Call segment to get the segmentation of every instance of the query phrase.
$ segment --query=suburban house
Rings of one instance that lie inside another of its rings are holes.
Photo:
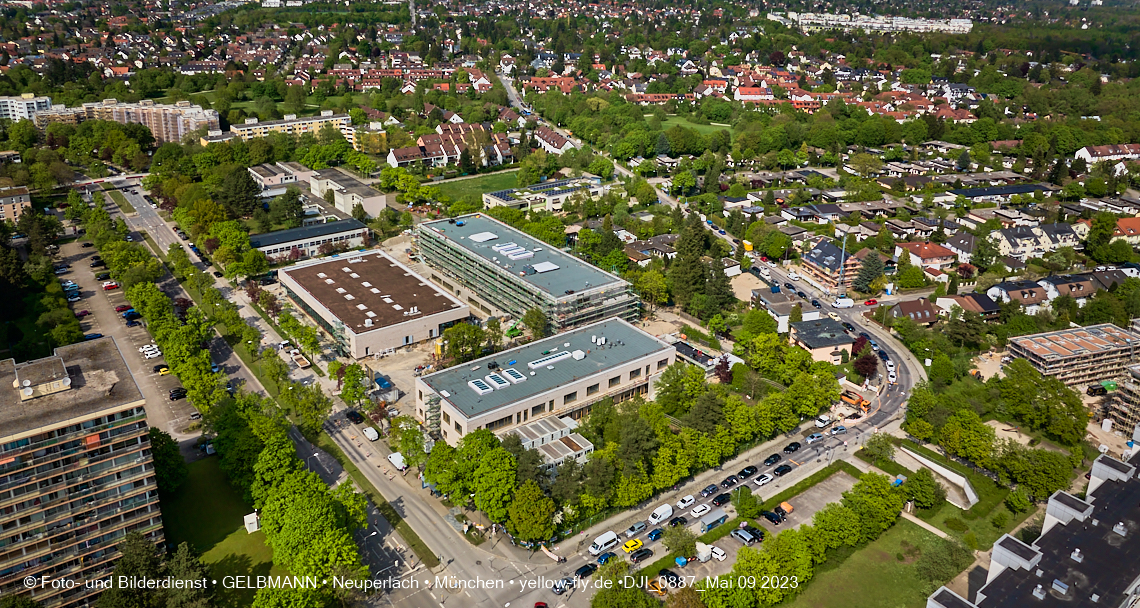
[[[825,361],[837,365],[842,363],[842,351],[850,352],[854,340],[844,329],[839,322],[826,317],[814,320],[789,323],[789,341],[793,344],[809,351],[815,361]]]
[[[1096,292],[1097,288],[1092,277],[1085,275],[1051,275],[1036,282],[1046,290],[1047,298],[1051,301],[1061,296],[1069,296],[1075,299],[1078,305],[1083,307]]]
[[[1001,229],[994,233],[1000,255],[1011,257],[1020,261],[1024,261],[1030,258],[1040,257],[1064,247],[1081,248],[1081,243],[1076,232],[1071,225],[1062,223],[1025,226]]]
[[[910,255],[912,265],[923,267],[947,268],[955,262],[955,253],[949,249],[933,242],[927,241],[923,242],[896,243],[895,257],[901,256],[905,252]]]
[[[929,326],[938,321],[938,313],[928,298],[919,298],[914,300],[900,302],[891,307],[887,313],[890,318],[895,319],[904,318],[909,318],[916,323]]]
[[[958,261],[969,263],[977,245],[978,239],[974,234],[963,231],[948,236],[944,246],[958,256]]]
[[[939,297],[934,304],[942,315],[949,317],[952,313],[955,305],[964,312],[971,312],[979,314],[986,320],[992,320],[998,318],[1000,309],[996,302],[984,293],[970,293],[962,295],[956,295]]]
[[[1023,281],[1008,281],[997,284],[989,288],[986,293],[993,301],[1010,302],[1016,302],[1022,305],[1026,313],[1031,315],[1036,313],[1049,304],[1048,290],[1032,281],[1025,280]]]

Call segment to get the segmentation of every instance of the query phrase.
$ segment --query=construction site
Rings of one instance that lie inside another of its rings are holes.
[[[1140,335],[1112,324],[1107,323],[1080,328],[1071,328],[1050,332],[1012,338],[1008,341],[1010,356],[1024,358],[1043,375],[1055,377],[1070,387],[1083,391],[1085,386],[1107,380],[1124,378],[1127,374],[1126,370],[1133,360],[1134,351],[1140,344]]]

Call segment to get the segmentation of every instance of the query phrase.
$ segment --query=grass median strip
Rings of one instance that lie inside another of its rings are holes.
[[[122,193],[117,190],[109,190],[108,192],[111,198],[119,207],[124,213],[136,213],[135,208],[130,204]]]
[[[403,520],[391,505],[383,498],[375,487],[343,452],[331,437],[323,431],[314,443],[321,449],[333,456],[349,474],[361,490],[377,508],[383,516],[427,567],[433,568],[439,565],[438,557],[422,540],[409,524]]]

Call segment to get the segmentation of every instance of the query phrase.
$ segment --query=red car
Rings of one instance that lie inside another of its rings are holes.
[[[132,307],[128,305],[120,305],[115,308],[115,311],[119,313],[124,312],[130,309]]]
[[[83,310],[76,313],[75,314],[76,318],[82,318],[89,315],[90,314],[88,310]]]
[[[877,300],[873,299],[871,299],[866,301],[863,303],[867,306],[873,306],[877,304]]]
[[[107,281],[102,284],[102,290],[111,290],[116,289],[120,286],[117,282],[113,281]]]

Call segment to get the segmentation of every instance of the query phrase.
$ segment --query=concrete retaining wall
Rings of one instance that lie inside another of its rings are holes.
[[[962,475],[951,469],[929,459],[904,447],[898,448],[918,462],[962,489],[969,503],[964,509],[970,508],[979,502],[979,498],[976,492],[968,480]]]

